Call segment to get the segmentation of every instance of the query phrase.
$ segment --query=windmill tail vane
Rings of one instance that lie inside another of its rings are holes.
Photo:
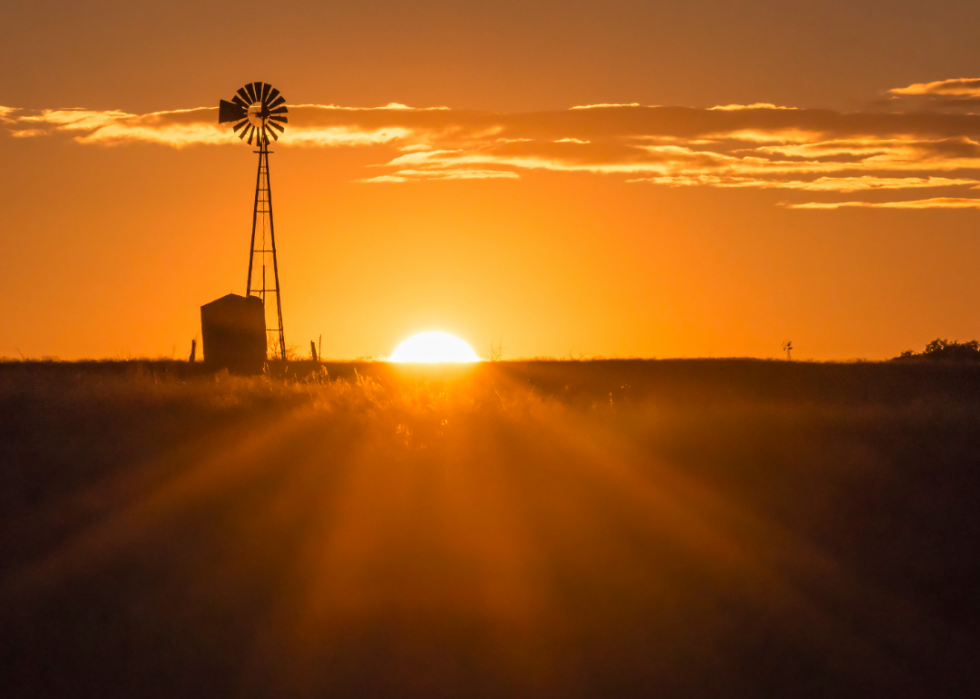
[[[234,132],[249,145],[258,145],[259,159],[254,202],[246,297],[255,296],[261,298],[266,315],[266,331],[275,335],[267,344],[275,346],[281,359],[286,359],[278,264],[274,227],[268,147],[271,140],[278,140],[288,122],[285,98],[268,83],[252,82],[239,89],[230,101],[220,99],[218,119],[219,123],[232,123]],[[269,296],[275,295],[274,317]],[[271,265],[271,280],[267,274]]]

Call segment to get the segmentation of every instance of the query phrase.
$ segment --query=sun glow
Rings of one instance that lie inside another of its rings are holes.
[[[466,342],[448,333],[435,331],[419,333],[402,342],[388,360],[392,362],[409,362],[430,363],[453,362],[459,363],[478,362],[479,358]]]

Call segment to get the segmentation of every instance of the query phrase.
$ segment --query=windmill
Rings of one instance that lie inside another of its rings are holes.
[[[244,142],[258,146],[258,169],[254,202],[246,297],[258,296],[268,313],[267,295],[275,294],[276,324],[266,323],[267,333],[277,333],[277,341],[280,358],[286,359],[276,247],[268,156],[270,139],[277,141],[288,120],[284,97],[271,85],[260,82],[252,82],[239,89],[231,101],[219,100],[219,123],[233,123],[233,129]],[[267,268],[270,254],[273,278],[267,281]],[[268,285],[274,281],[274,288]]]
[[[793,348],[790,340],[786,340],[782,345],[782,350],[786,352],[786,357],[787,361],[791,361],[791,353]]]

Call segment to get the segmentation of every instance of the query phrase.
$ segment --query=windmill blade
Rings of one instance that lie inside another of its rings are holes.
[[[237,94],[246,106],[251,102],[250,98],[247,92],[244,87],[237,90]]]
[[[241,120],[245,115],[245,109],[236,103],[223,100],[219,101],[219,123],[224,123]]]
[[[246,123],[244,127],[239,134],[239,138],[244,141],[246,141],[248,135],[250,124]]]
[[[277,88],[272,88],[269,86],[271,89],[267,97],[267,101],[271,104],[279,96],[279,92]]]
[[[248,125],[249,123],[248,119],[246,118],[233,125],[233,130],[236,132],[243,127]]]
[[[252,88],[255,94],[255,101],[260,103],[261,97],[262,87],[263,83],[259,82],[252,83]]]
[[[238,92],[246,103],[251,104],[255,101],[252,93],[250,84],[246,84]]]
[[[273,127],[279,131],[280,133],[284,132],[284,127],[282,126],[278,123],[274,121],[270,120],[268,123],[269,126]]]
[[[248,141],[247,141],[250,146],[253,145],[253,139],[255,135],[256,129],[254,126],[250,126]]]
[[[274,109],[285,102],[285,98],[280,95],[272,100],[269,105],[269,109]]]
[[[262,91],[261,100],[263,103],[267,103],[270,90],[272,89],[270,84],[262,84]]]
[[[236,94],[231,101],[240,106],[247,111],[249,105],[246,101]]]
[[[271,130],[267,130],[267,135],[271,135],[275,141],[278,141],[279,136],[276,132],[270,129]],[[267,141],[268,141],[268,137],[267,136]]]
[[[257,101],[256,97],[252,83],[247,83],[244,87],[248,96],[248,100],[250,104]]]
[[[268,118],[273,122],[283,123],[288,123],[288,118],[283,115],[275,115]]]
[[[288,113],[288,108],[284,105],[270,110],[270,114],[283,114]]]

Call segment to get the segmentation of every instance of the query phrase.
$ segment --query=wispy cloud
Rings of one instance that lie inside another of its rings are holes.
[[[980,105],[980,78],[958,78],[922,83],[916,83],[906,86],[888,90],[889,98],[904,108],[950,111],[972,110]]]
[[[18,111],[17,109],[8,107],[0,106],[0,123],[14,123],[14,118],[13,120],[12,115]]]
[[[890,89],[889,93],[895,95],[948,95],[980,97],[980,78],[961,78],[922,83],[917,83],[904,87]]]
[[[151,143],[176,147],[198,144],[212,144],[231,143],[237,140],[229,130],[219,128],[215,116],[217,109],[205,108],[159,112],[137,115],[118,110],[96,111],[78,108],[65,108],[31,112],[15,109],[8,112],[7,123],[13,135],[23,137],[68,133],[79,143],[107,145],[130,143]]]
[[[14,136],[28,137],[66,133],[82,144],[118,145],[130,143],[150,143],[180,148],[193,145],[215,145],[240,143],[239,139],[229,127],[217,124],[217,108],[201,108],[156,112],[139,115],[117,110],[97,111],[75,108],[31,112],[14,108],[0,107],[0,118]],[[367,108],[309,105],[290,106],[291,125],[282,141],[284,145],[306,147],[363,146],[408,139],[413,129],[397,123],[400,119],[384,119],[373,127],[358,122],[371,121],[351,116],[361,113],[383,113],[402,114],[416,110],[401,104],[392,103],[383,107]],[[447,111],[443,106],[417,111],[430,112]]]
[[[361,182],[374,183],[419,181],[430,180],[456,180],[479,179],[519,179],[519,175],[514,172],[503,170],[457,169],[440,170],[436,169],[416,170],[407,169],[397,171],[391,174],[357,180]]]
[[[708,109],[714,111],[730,111],[745,110],[762,109],[785,110],[795,110],[800,109],[795,107],[780,106],[770,103],[755,103],[747,105],[733,104],[715,106]]]
[[[784,204],[787,208],[800,209],[828,209],[851,208],[921,209],[980,209],[980,199],[941,197],[921,200],[882,202],[849,201],[839,202],[813,202]]]
[[[956,189],[980,188],[980,115],[938,110],[851,112],[787,107],[766,103],[726,105],[705,109],[624,104],[596,104],[538,113],[498,113],[457,110],[444,107],[415,108],[393,102],[378,108],[329,105],[290,105],[288,129],[279,143],[285,147],[322,148],[381,146],[378,171],[356,181],[376,184],[479,179],[513,180],[530,171],[582,173],[617,178],[625,182],[658,186],[774,189],[812,198],[864,192],[934,189],[949,195],[921,201],[932,204],[807,201],[788,204],[794,208],[837,208],[853,206],[880,208],[976,208],[974,200],[956,197]],[[106,146],[143,142],[178,147],[239,143],[230,128],[218,125],[215,107],[137,114],[116,110],[65,109],[32,111],[0,106],[0,125],[16,137],[63,136],[81,143]],[[889,91],[896,100],[919,98],[947,100],[980,99],[980,79],[956,79],[910,85]]]
[[[598,104],[580,105],[573,106],[569,109],[577,110],[611,108],[624,107],[639,107],[641,103],[596,103]]]
[[[712,176],[688,177],[682,176],[628,180],[632,182],[647,182],[671,186],[685,186],[708,185],[719,187],[738,188],[749,187],[753,188],[784,189],[817,192],[847,193],[861,191],[874,191],[967,186],[975,189],[980,187],[980,180],[968,178],[943,178],[939,177],[917,178],[890,178],[866,176],[856,177],[820,177],[814,180],[783,180],[739,177],[727,178]]]

